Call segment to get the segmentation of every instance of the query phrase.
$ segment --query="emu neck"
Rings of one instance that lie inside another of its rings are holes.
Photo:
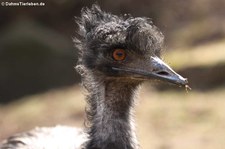
[[[89,120],[91,123],[91,127],[89,128],[89,132],[90,140],[87,144],[87,149],[137,149],[136,137],[134,131],[134,127],[132,123],[132,107],[134,100],[134,93],[139,83],[135,82],[116,81],[112,81],[107,81],[97,86],[97,87],[88,100],[91,108],[88,114]]]

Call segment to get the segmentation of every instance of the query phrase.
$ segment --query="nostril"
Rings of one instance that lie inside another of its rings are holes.
[[[157,73],[157,74],[162,75],[169,75],[169,73],[165,71],[160,71],[158,72]]]

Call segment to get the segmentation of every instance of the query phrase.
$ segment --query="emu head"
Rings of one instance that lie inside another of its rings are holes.
[[[84,8],[81,13],[81,18],[78,18],[79,31],[78,36],[75,40],[75,44],[79,50],[78,70],[82,75],[84,70],[88,70],[88,72],[98,76],[104,77],[104,79],[119,79],[131,81],[136,80],[140,81],[148,79],[153,79],[162,80],[176,84],[183,85],[187,85],[187,80],[179,75],[160,59],[160,55],[163,42],[163,35],[156,26],[153,25],[151,19],[143,17],[119,16],[114,15],[102,11],[97,5],[93,5],[91,9]]]

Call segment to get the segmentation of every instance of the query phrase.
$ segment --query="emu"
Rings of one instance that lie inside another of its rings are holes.
[[[102,11],[99,6],[94,4],[91,8],[83,8],[81,12],[81,17],[76,19],[79,27],[78,34],[74,40],[76,48],[79,50],[79,58],[77,63],[76,70],[80,73],[82,80],[82,84],[87,91],[86,99],[87,107],[86,111],[88,124],[84,130],[76,128],[64,126],[59,126],[52,128],[37,128],[28,132],[17,134],[3,141],[0,146],[1,149],[91,149],[138,149],[139,145],[136,138],[132,115],[135,93],[140,85],[146,80],[161,80],[182,86],[186,86],[188,81],[174,71],[165,63],[160,59],[160,55],[164,37],[157,27],[152,23],[151,19],[144,17],[118,16]]]

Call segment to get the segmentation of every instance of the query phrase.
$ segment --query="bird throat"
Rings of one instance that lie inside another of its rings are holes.
[[[89,136],[89,140],[86,145],[86,149],[137,149],[138,147],[136,140],[136,136],[134,132],[134,126],[132,116],[132,108],[134,100],[135,92],[136,89],[140,83],[138,82],[130,82],[122,80],[108,80],[102,83],[98,83],[92,93],[87,97],[87,101],[89,104],[89,108],[87,111],[87,116],[90,123],[90,127],[87,127]]]

